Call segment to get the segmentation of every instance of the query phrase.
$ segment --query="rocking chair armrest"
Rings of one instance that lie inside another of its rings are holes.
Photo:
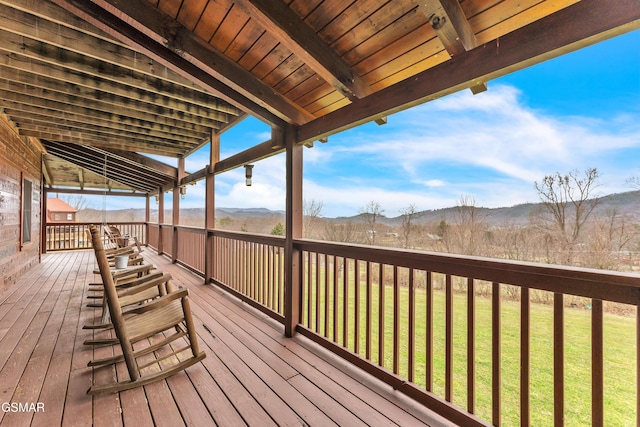
[[[158,309],[167,305],[173,301],[178,299],[182,299],[188,296],[188,289],[185,288],[173,291],[168,294],[141,305],[134,309],[127,311],[127,314],[141,314],[153,310]]]
[[[135,294],[143,291],[150,288],[155,287],[161,286],[169,282],[172,278],[170,274],[165,274],[159,277],[155,277],[150,280],[142,281],[136,285],[129,287],[118,293],[118,296],[121,297]],[[165,289],[166,292],[166,286]]]
[[[159,270],[154,270],[140,277],[130,278],[125,279],[116,281],[115,285],[117,289],[125,289],[136,286],[142,283],[152,280],[156,279],[166,273]]]
[[[120,277],[132,275],[133,274],[146,273],[155,268],[155,266],[151,264],[143,264],[132,268],[128,268],[121,271],[112,272],[112,276],[116,281]]]

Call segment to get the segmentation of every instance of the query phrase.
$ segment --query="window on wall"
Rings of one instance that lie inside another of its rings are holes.
[[[31,241],[31,228],[32,206],[32,182],[26,179],[23,179],[22,210],[22,244],[27,243]]]

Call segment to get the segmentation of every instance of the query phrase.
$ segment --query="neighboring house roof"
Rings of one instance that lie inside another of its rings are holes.
[[[76,213],[77,209],[74,208],[62,200],[57,198],[47,198],[47,211],[52,212]]]

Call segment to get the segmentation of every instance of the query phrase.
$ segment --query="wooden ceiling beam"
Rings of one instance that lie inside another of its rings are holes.
[[[45,184],[46,185],[50,187],[53,185],[52,175],[51,174],[45,161],[45,157],[43,154],[42,164],[42,168]]]
[[[24,136],[30,136],[46,140],[50,140],[65,143],[70,143],[80,145],[84,145],[102,148],[125,150],[130,150],[138,152],[163,156],[178,157],[181,153],[181,149],[173,148],[159,147],[155,144],[133,144],[126,140],[110,139],[95,137],[85,139],[81,137],[64,135],[47,132],[43,132],[24,130],[19,133]]]
[[[424,2],[420,2],[418,7],[425,14],[436,34],[451,57],[472,49],[478,46],[479,43],[471,26],[458,0],[425,0]],[[487,90],[487,86],[486,82],[482,82],[470,88],[473,94],[477,94]]]
[[[125,191],[108,191],[106,192],[98,190],[86,190],[78,191],[77,189],[61,188],[52,188],[47,190],[49,192],[53,192],[63,194],[74,194],[93,195],[97,195],[101,196],[105,194],[109,196],[142,197],[146,197],[149,192],[140,192],[140,193]]]
[[[231,63],[222,54],[214,52],[212,48],[184,29],[150,4],[144,1],[134,0],[113,5],[107,2],[87,2],[79,0],[51,0],[55,3],[111,35],[143,52],[186,78],[199,84],[233,105],[273,125],[281,126],[291,121],[304,122],[313,119],[306,112],[251,76],[247,71],[236,65],[225,67]],[[221,73],[219,68],[224,68],[225,72]],[[166,33],[169,39],[164,37],[162,33]],[[181,43],[179,48],[175,42]]]
[[[265,0],[236,0],[234,4],[242,9],[254,20],[317,74],[345,96],[351,99],[365,97],[373,92],[370,86],[346,64],[318,34],[302,20],[288,5],[281,1]]]
[[[457,55],[445,62],[377,92],[362,100],[355,100],[351,104],[299,127],[297,140],[301,143],[315,140],[406,109],[476,85],[558,56],[624,33],[640,28],[640,10],[637,0],[619,0],[613,8],[608,0],[583,0],[474,49]]]
[[[84,177],[83,168],[79,168],[78,174],[78,178],[80,186],[80,189],[83,190],[84,188]]]
[[[150,170],[163,175],[169,180],[177,180],[178,172],[177,168],[149,157],[134,152],[111,149],[103,149],[109,154],[121,157],[137,164],[138,167],[142,170]]]

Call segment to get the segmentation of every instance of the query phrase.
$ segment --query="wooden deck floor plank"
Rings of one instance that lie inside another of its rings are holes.
[[[55,283],[57,276],[62,273],[69,259],[66,259],[52,269],[40,268],[31,269],[37,273],[41,271],[42,275],[31,276],[24,281],[20,281],[13,286],[13,288],[28,287],[28,290],[22,294],[20,299],[11,304],[6,302],[12,306],[7,313],[0,321],[0,340],[3,344],[0,348],[0,368],[5,364],[6,358],[16,345],[20,338],[21,332],[25,329],[24,324],[34,317],[37,312],[46,299],[46,297]],[[32,286],[27,285],[32,282]]]
[[[216,424],[222,426],[235,426],[240,427],[247,424],[216,382],[216,377],[211,375],[205,363],[200,365],[205,369],[190,369],[185,372],[196,387],[197,391]],[[268,418],[265,412],[263,418]],[[209,352],[207,359],[212,356]],[[246,407],[240,406],[246,411]]]
[[[267,359],[263,360],[246,346],[246,342],[253,339],[246,337],[241,341],[233,334],[228,331],[219,323],[211,324],[212,320],[207,320],[210,329],[216,333],[217,341],[224,341],[227,347],[234,355],[224,353],[229,358],[225,361],[233,372],[244,372],[248,375],[247,367],[254,373],[255,377],[259,377],[265,386],[272,390],[281,400],[283,404],[281,409],[275,412],[280,415],[287,410],[292,411],[309,424],[313,422],[323,425],[332,425],[332,419],[320,410],[306,397],[289,384],[286,379],[282,378],[271,365],[282,362],[273,355]],[[205,316],[204,312],[198,307],[193,310],[195,316]],[[268,409],[274,408],[274,404],[270,402]],[[217,346],[214,351],[219,352],[221,346]],[[262,384],[256,386],[262,388]]]
[[[71,294],[71,290],[62,290],[59,294],[56,304],[30,356],[23,372],[16,387],[16,391],[12,397],[12,401],[21,402],[42,402],[39,398],[43,383],[42,379],[46,378],[48,369],[58,337],[59,326],[62,321]],[[18,426],[30,424],[35,412],[11,412],[6,414],[2,423],[9,426],[14,425]]]
[[[322,372],[325,364],[316,358],[302,359],[288,348],[292,341],[283,337],[280,324],[275,327],[263,318],[258,321],[254,316],[263,317],[262,313],[252,313],[243,309],[238,313],[234,302],[228,300],[221,293],[216,300],[208,302],[215,305],[215,310],[220,311],[223,318],[227,318],[243,329],[246,334],[254,339],[258,338],[262,347],[271,351],[296,371],[296,375],[286,378],[298,391],[314,402],[314,404],[330,416],[340,425],[356,425],[362,421],[371,425],[385,425],[392,422],[364,402],[352,391],[325,376]],[[332,389],[332,396],[327,395],[323,390]],[[204,293],[210,295],[213,289],[208,289]],[[199,290],[193,290],[196,295]],[[336,405],[337,400],[341,405]],[[275,335],[270,334],[275,331]]]
[[[291,347],[296,345],[299,338],[291,340],[284,337],[279,326],[274,328],[270,318],[259,312],[242,309],[238,310],[238,305],[245,305],[232,298],[211,301],[215,310],[220,310],[227,304],[228,310],[222,313],[231,320],[239,323],[238,316],[245,318],[244,328],[249,336],[254,337],[256,332],[253,328],[258,328],[275,340],[276,344],[271,346],[267,341],[264,345],[281,355],[281,348],[293,355],[295,359],[287,359],[287,362],[309,377],[310,381],[325,389],[330,388],[333,395],[338,389],[338,396],[335,396],[341,403],[349,407],[353,413],[373,424],[391,421],[403,426],[409,423],[416,423],[420,418],[426,422],[447,422],[438,416],[432,417],[431,412],[423,409],[421,405],[403,396],[397,398],[394,405],[390,405],[388,394],[395,395],[389,386],[378,381],[374,388],[382,388],[383,396],[371,390],[372,386],[364,386],[361,382],[362,378],[345,377],[344,373],[336,370],[333,364],[337,356],[331,355],[331,363],[319,358],[316,354],[305,349],[305,357],[300,357],[297,351],[300,347],[296,347],[292,352]],[[193,294],[198,294],[198,290],[202,289],[202,285],[192,285]],[[350,368],[349,364],[340,359],[336,361]],[[313,369],[307,369],[304,365],[314,365]],[[223,291],[215,290],[222,295]],[[256,321],[256,315],[261,321]],[[296,358],[301,365],[296,364]],[[205,296],[210,293],[204,292]]]
[[[94,349],[82,343],[87,339],[93,338],[93,331],[82,329],[84,324],[94,321],[95,317],[99,315],[99,310],[84,308],[86,290],[86,286],[83,290],[83,296],[78,307],[80,311],[80,316],[76,331],[75,341],[73,347],[70,370],[69,382],[66,397],[63,416],[63,426],[84,426],[93,424],[93,403],[91,398],[87,396],[86,392],[92,384],[92,370],[87,367],[87,363],[94,358]],[[84,270],[87,279],[91,279],[94,264],[91,255]],[[88,250],[86,254],[93,255]]]
[[[224,426],[259,425],[438,425],[439,418],[420,405],[301,336],[284,338],[282,325],[215,287],[202,284],[201,278],[149,250],[144,253],[146,259],[174,277],[175,282],[191,289],[191,301],[201,346],[207,353],[207,358],[186,370],[165,380],[119,394],[92,397],[85,394],[92,381],[101,382],[114,371],[87,368],[86,362],[114,351],[112,347],[94,348],[82,345],[83,340],[105,333],[99,331],[83,330],[81,326],[93,320],[100,310],[86,307],[87,283],[96,279],[93,275],[94,261],[92,252],[45,254],[44,262],[22,277],[28,281],[17,291],[0,296],[0,308],[11,324],[0,344],[15,342],[11,352],[26,351],[34,357],[26,362],[10,353],[5,364],[16,365],[20,373],[9,375],[0,367],[0,392],[4,385],[2,374],[15,383],[7,391],[22,399],[41,399],[50,407],[50,416],[35,413],[30,425],[54,425],[75,426],[98,425],[143,427],[147,426],[214,425]],[[29,425],[29,417],[5,416],[4,424]],[[38,397],[36,391],[26,392],[21,389],[30,385],[42,389]],[[46,370],[47,374],[40,387],[35,379]],[[117,369],[120,376],[127,375],[121,364]],[[26,331],[13,331],[21,325]]]
[[[313,377],[313,382],[317,382],[332,390],[332,396],[337,390],[341,393],[340,404],[350,406],[352,412],[374,423],[382,420],[386,423],[392,422],[401,425],[438,420],[439,418],[426,417],[423,410],[414,411],[413,401],[403,396],[396,400],[395,404],[390,404],[386,394],[395,394],[390,387],[376,380],[376,387],[382,390],[378,393],[362,385],[359,380],[347,376],[325,360],[318,357],[309,352],[307,358],[303,358],[288,349],[298,338],[291,340],[284,337],[281,326],[265,315],[254,310],[246,309],[245,305],[234,298],[229,298],[217,288],[202,284],[201,280],[193,279],[191,273],[176,265],[167,263],[166,258],[154,259],[154,262],[161,268],[167,269],[178,283],[190,288],[197,307],[204,302],[209,305],[206,312],[216,314],[226,303],[229,309],[219,316],[222,322],[238,322],[244,325],[244,330],[236,332],[236,336],[247,336],[254,340],[257,332],[254,328],[259,328],[274,339],[275,343],[265,344],[274,353],[286,358],[293,354],[293,359],[285,361],[289,366],[296,360],[300,363],[299,370]],[[212,290],[226,296],[220,300],[212,299]],[[332,369],[334,378],[327,377],[324,372]],[[343,360],[331,355],[340,364]],[[310,359],[316,367],[310,366]],[[321,395],[315,396],[322,401]],[[351,386],[342,386],[346,382]],[[200,296],[203,300],[195,300]],[[239,318],[244,317],[244,323]]]
[[[179,427],[185,425],[183,418],[167,384],[165,380],[144,386],[145,392],[154,422],[156,426]]]
[[[84,288],[86,280],[86,268],[81,268],[75,280],[64,316],[43,384],[39,399],[43,402],[47,402],[46,413],[40,412],[34,414],[33,423],[37,425],[43,425],[47,422],[57,425],[62,423],[66,393],[61,393],[61,389],[67,391],[71,367],[71,362],[75,339],[80,317],[80,309],[84,293]]]
[[[184,371],[165,379],[168,385],[180,410],[184,420],[187,425],[199,426],[214,425],[215,423],[212,416],[196,390],[194,385],[191,381],[190,377]],[[190,371],[206,370],[201,364],[197,364],[189,368]]]
[[[232,318],[232,314],[221,310],[222,314],[218,319],[226,329],[241,327],[247,339],[243,340],[244,344],[253,351],[260,359],[264,361],[282,376],[283,380],[288,382],[296,391],[337,424],[355,426],[364,422],[343,406],[345,402],[341,399],[341,404],[337,405],[335,400],[324,392],[321,385],[308,380],[301,372],[315,368],[305,363],[300,363],[300,371],[294,369],[290,363],[297,358],[283,345],[265,345],[265,340],[270,340],[270,338],[257,329],[251,326],[252,323],[258,323],[255,318],[250,322],[243,324],[243,319]],[[197,287],[192,287],[194,298],[203,298],[198,292]],[[199,305],[205,304],[205,300],[197,300]],[[215,311],[219,310],[222,306],[215,304]],[[280,365],[286,365],[288,369],[282,369]],[[353,399],[351,394],[346,398]],[[298,408],[297,402],[293,406]],[[219,331],[215,328],[214,332]]]
[[[207,353],[207,357],[202,362],[233,405],[248,425],[283,425],[287,424],[294,425],[299,424],[303,421],[278,398],[269,391],[264,382],[250,370],[245,367],[241,370],[236,369],[243,364],[232,351],[226,348],[226,344],[221,341],[216,337],[210,335],[203,327],[199,326],[198,336]]]
[[[119,394],[119,397],[123,423],[125,426],[130,425],[134,425],[138,427],[154,426],[153,418],[144,387],[139,387],[133,389],[124,391]],[[117,372],[118,381],[121,381],[129,378],[127,369],[125,363],[120,363],[114,366]],[[116,346],[114,346],[114,353],[122,353]]]
[[[124,423],[121,416],[120,399],[118,394],[101,394],[93,396],[94,408],[94,426],[119,426]],[[94,384],[103,384],[112,383],[118,380],[118,376],[114,365],[93,368],[93,380]],[[94,358],[98,359],[112,356],[115,354],[113,346],[94,346],[93,350]],[[106,333],[103,330],[100,336],[107,336],[112,337],[116,335],[110,332]]]
[[[69,275],[75,275],[73,268],[66,270],[61,270],[58,280],[52,282],[50,288],[45,287],[36,294],[40,295],[30,304],[38,309],[33,319],[29,316],[19,316],[17,325],[24,325],[25,332],[16,343],[10,356],[0,372],[0,395],[9,397],[6,401],[27,402],[36,402],[41,387],[38,377],[42,377],[46,371],[56,339],[55,332],[64,313],[70,293],[64,289]],[[33,413],[1,412],[0,413],[0,423],[7,414],[10,418],[9,423],[20,422],[32,417]],[[59,317],[56,317],[54,307],[58,308]],[[3,340],[2,347],[10,345]]]

